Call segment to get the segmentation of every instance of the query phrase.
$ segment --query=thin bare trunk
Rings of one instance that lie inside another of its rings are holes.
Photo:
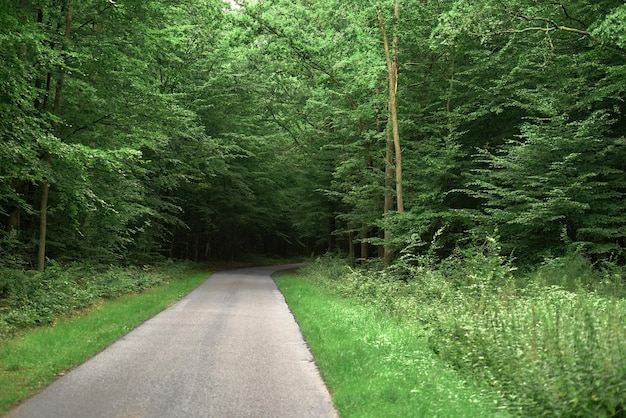
[[[10,232],[19,228],[21,213],[20,205],[17,202],[9,211],[5,227],[6,231]],[[20,0],[19,2],[20,14],[20,20],[22,24],[26,25],[29,21],[31,5],[29,0]],[[10,188],[14,190],[17,195],[22,195],[20,189],[22,184],[19,179],[12,179]],[[26,42],[21,45],[21,58],[25,65],[28,61],[28,47]]]
[[[369,252],[369,244],[366,240],[368,237],[369,229],[368,225],[364,223],[361,231],[360,254],[361,263],[364,264],[368,258]]]
[[[394,7],[394,33],[392,45],[393,56],[392,69],[392,73],[390,77],[390,109],[395,155],[396,198],[397,202],[397,209],[398,213],[404,213],[403,195],[402,184],[403,186],[402,173],[402,155],[400,143],[399,126],[398,122],[397,103],[398,75],[399,52],[398,47],[399,42],[398,31],[398,23],[400,19],[400,13],[399,0],[396,0]],[[391,84],[393,79],[393,89]]]
[[[383,260],[385,265],[390,265],[393,258],[393,249],[391,242],[393,235],[389,229],[389,218],[394,207],[394,198],[391,190],[393,186],[394,178],[393,157],[394,147],[392,135],[388,134],[386,144],[385,173],[385,189],[384,212],[385,227],[384,234],[384,256]]]
[[[354,264],[355,256],[355,247],[353,237],[353,232],[348,232],[348,236],[349,256],[349,260],[350,264]]]
[[[385,222],[388,223],[390,215],[394,207],[394,198],[391,192],[395,182],[397,213],[404,213],[402,182],[402,162],[397,107],[398,67],[398,46],[399,42],[397,25],[400,17],[399,10],[399,0],[394,3],[394,33],[391,46],[389,40],[381,8],[377,9],[378,18],[383,40],[384,51],[387,65],[389,98],[388,103],[388,124],[390,128],[387,133],[385,167],[385,191],[384,214]],[[393,236],[387,225],[384,232],[384,264],[389,265],[393,259],[393,248],[391,244]]]
[[[49,181],[44,181],[42,185],[42,190],[40,210],[40,231],[39,235],[38,258],[37,270],[40,272],[43,272],[45,268],[46,244],[47,222],[47,213],[48,197],[49,193],[50,185]]]
[[[333,234],[336,229],[336,221],[334,213],[334,209],[331,204],[329,208],[328,217],[327,219],[328,223],[328,230],[327,235],[328,247],[327,251],[330,253],[334,252],[336,248],[336,244],[335,235]]]
[[[391,197],[388,190],[389,186],[387,180],[388,176],[393,177],[393,172],[391,171],[391,167],[388,161],[389,155],[385,155],[385,177],[384,190],[385,190],[382,202],[383,210],[383,216],[386,217],[388,211],[393,210],[393,201],[391,201],[391,204],[388,204],[388,196]],[[381,134],[384,130],[382,126],[382,120],[380,116],[380,110],[376,107],[376,132]],[[387,246],[379,244],[377,250],[379,258],[384,259]],[[379,239],[384,239],[384,229],[376,231]],[[380,92],[378,88],[376,91],[377,97]]]
[[[45,268],[46,246],[47,224],[47,212],[50,187],[50,180],[44,179],[42,183],[42,189],[40,211],[40,227],[38,253],[38,271],[43,272]],[[72,23],[72,6],[73,0],[66,0],[63,4],[63,11],[65,15],[65,30],[64,37],[66,44],[70,38]],[[60,112],[62,90],[63,88],[63,71],[60,71],[56,85],[53,109],[53,113],[58,116]],[[48,164],[50,164],[50,156],[49,153],[46,157]]]
[[[391,135],[394,147],[394,159],[397,208],[398,213],[404,213],[402,182],[402,161],[397,110],[398,65],[398,45],[399,41],[398,34],[397,23],[400,17],[399,10],[399,1],[396,1],[394,7],[394,16],[395,20],[394,29],[394,34],[391,47],[389,41],[381,8],[377,10],[380,27],[383,39],[383,43],[387,65],[388,73],[389,95],[388,109],[389,111],[389,120],[391,127]]]

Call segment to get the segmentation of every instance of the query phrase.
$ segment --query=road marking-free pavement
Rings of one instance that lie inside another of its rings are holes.
[[[274,418],[337,417],[331,398],[297,325],[282,296],[271,277],[274,272],[294,266],[238,269],[217,273],[177,303],[144,323],[91,359],[62,377],[9,413],[6,417],[51,418],[146,417],[269,417]]]

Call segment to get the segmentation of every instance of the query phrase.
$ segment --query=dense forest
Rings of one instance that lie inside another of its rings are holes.
[[[229,261],[251,256],[315,256],[300,279],[391,316],[461,376],[500,397],[498,408],[518,416],[625,417],[626,402],[626,6],[623,1],[463,0],[0,0],[0,341],[28,327],[55,323],[59,316],[86,309],[102,300],[170,281],[185,264],[171,260]]]
[[[43,270],[46,260],[109,263],[142,262],[156,258],[231,259],[245,254],[290,255],[339,251],[355,259],[380,258],[389,263],[400,255],[428,253],[441,259],[489,237],[498,238],[503,253],[526,265],[577,251],[596,262],[624,263],[626,240],[626,7],[622,1],[586,2],[466,0],[418,1],[263,0],[231,3],[214,0],[153,1],[127,0],[3,0],[0,11],[0,223],[0,253],[3,265]]]

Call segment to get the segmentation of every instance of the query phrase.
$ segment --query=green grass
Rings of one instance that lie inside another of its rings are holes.
[[[499,394],[499,405],[513,415],[524,417],[626,417],[626,310],[624,270],[617,266],[596,271],[590,269],[590,264],[568,258],[554,260],[530,275],[513,276],[510,263],[499,255],[477,251],[470,254],[455,255],[437,265],[429,264],[427,260],[401,260],[387,269],[349,267],[342,259],[321,258],[301,269],[301,273],[309,280],[330,292],[387,315],[412,331],[416,339],[425,340],[438,359],[487,392]]]
[[[335,405],[342,417],[474,417],[507,416],[506,412],[498,409],[496,396],[482,392],[475,386],[462,380],[458,374],[448,367],[431,352],[425,337],[416,336],[415,328],[401,324],[374,307],[362,305],[356,298],[343,298],[304,278],[287,275],[276,278],[276,282],[283,293],[314,355],[323,377],[330,389]]]
[[[196,272],[185,274],[182,278],[171,280],[168,284],[153,288],[142,293],[123,296],[113,300],[107,300],[79,316],[62,319],[54,324],[25,331],[0,343],[0,414],[5,413],[22,400],[36,392],[60,375],[83,362],[147,319],[159,312],[186,294],[206,279],[209,272]]]

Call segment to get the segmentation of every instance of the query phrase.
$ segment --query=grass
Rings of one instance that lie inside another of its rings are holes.
[[[68,370],[80,364],[103,349],[141,323],[162,310],[186,294],[206,279],[210,273],[203,271],[196,271],[187,274],[180,278],[171,280],[168,284],[156,287],[139,294],[126,295],[113,300],[106,300],[77,316],[61,319],[51,325],[24,331],[0,343],[0,414],[4,414],[21,401],[34,393]]]
[[[439,360],[487,392],[499,394],[499,406],[512,415],[527,417],[551,416],[570,417],[626,417],[626,310],[624,270],[614,265],[612,269],[592,270],[588,261],[584,263],[574,257],[552,260],[546,267],[541,266],[532,274],[513,276],[511,265],[501,256],[483,250],[468,254],[456,255],[437,265],[429,264],[427,260],[401,259],[388,269],[379,269],[375,266],[360,268],[351,267],[341,260],[323,257],[301,270],[308,280],[334,294],[391,317],[421,342],[426,341]],[[557,266],[567,266],[565,271]]]
[[[317,284],[302,277],[286,275],[275,278],[276,282],[283,293],[314,355],[323,377],[330,389],[336,407],[342,417],[474,417],[507,416],[506,412],[497,407],[497,397],[493,394],[483,392],[471,383],[463,381],[460,376],[432,353],[425,337],[416,336],[415,328],[403,325],[384,312],[371,306],[364,306],[357,298],[343,298]]]

